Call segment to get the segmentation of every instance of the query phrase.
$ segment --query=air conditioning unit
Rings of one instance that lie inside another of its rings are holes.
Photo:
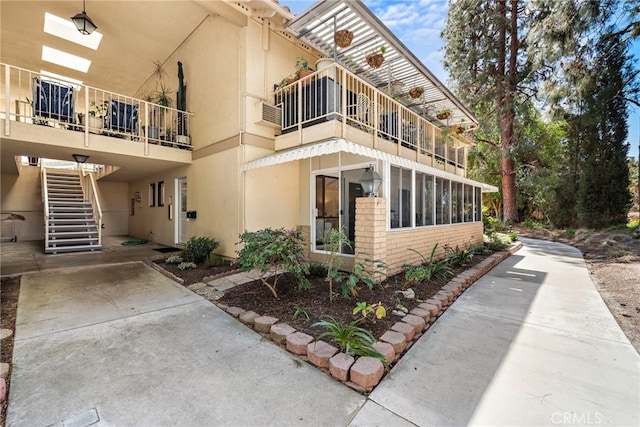
[[[257,123],[276,128],[281,128],[282,122],[282,112],[281,108],[263,101],[258,103],[258,116],[260,119]]]

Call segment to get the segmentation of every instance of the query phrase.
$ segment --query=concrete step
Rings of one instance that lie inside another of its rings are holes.
[[[79,218],[51,218],[50,216],[49,221],[48,221],[50,225],[59,224],[86,224],[95,223],[92,218],[87,219]]]
[[[49,247],[45,248],[45,253],[54,254],[59,253],[76,252],[80,252],[100,250],[102,246],[97,244],[93,245],[83,245],[71,246],[53,247]]]
[[[98,237],[88,238],[84,237],[72,238],[60,238],[56,237],[55,239],[48,239],[48,246],[76,245],[80,244],[87,245],[97,244],[98,240]]]
[[[98,231],[89,231],[86,230],[82,231],[58,231],[50,232],[49,236],[50,238],[54,237],[57,239],[69,238],[84,237],[89,237],[91,238],[98,235]]]
[[[65,231],[74,231],[78,232],[83,231],[90,232],[96,230],[96,226],[94,222],[93,224],[86,224],[82,225],[78,224],[68,224],[60,225],[62,224],[49,225],[50,235],[52,232]]]

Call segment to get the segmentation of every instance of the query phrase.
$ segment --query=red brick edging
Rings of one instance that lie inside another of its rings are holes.
[[[273,317],[262,316],[252,311],[246,311],[238,307],[230,307],[216,302],[217,306],[275,343],[325,371],[333,377],[360,392],[365,393],[369,392],[377,385],[384,375],[384,366],[380,360],[370,357],[355,357],[341,353],[338,349],[323,341],[314,342],[314,337],[303,333]],[[378,351],[384,355],[390,364],[398,361],[402,354],[407,351],[463,292],[502,261],[521,248],[521,242],[516,242],[507,250],[493,254],[475,266],[465,271],[445,284],[432,298],[420,304],[401,319],[382,335],[374,346]]]

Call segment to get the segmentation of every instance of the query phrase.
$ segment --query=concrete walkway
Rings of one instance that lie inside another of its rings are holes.
[[[524,239],[525,246],[468,289],[404,356],[367,399],[270,343],[206,301],[139,262],[59,269],[24,275],[20,298],[7,426],[90,425],[108,426],[297,425],[325,426],[530,425],[587,424],[640,425],[640,357],[619,328],[594,287],[578,250],[560,244]]]

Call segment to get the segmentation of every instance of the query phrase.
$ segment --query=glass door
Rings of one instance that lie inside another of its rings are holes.
[[[366,169],[356,169],[315,176],[315,210],[314,249],[318,251],[328,251],[327,240],[331,230],[342,228],[350,244],[342,245],[341,254],[354,254],[355,240],[355,203],[357,197],[363,197],[363,190],[359,181]]]

